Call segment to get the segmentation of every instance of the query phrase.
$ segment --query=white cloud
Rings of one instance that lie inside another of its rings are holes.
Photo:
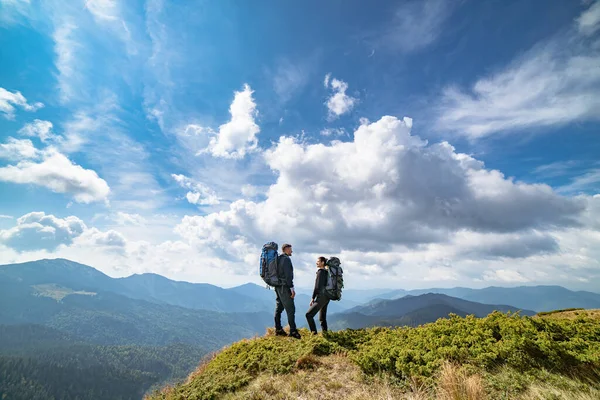
[[[101,231],[96,228],[85,229],[85,231],[73,241],[76,246],[89,247],[101,247],[105,250],[111,252],[123,253],[126,251],[127,241],[123,235],[117,231],[111,230],[105,232]]]
[[[87,227],[79,218],[72,216],[60,218],[42,213],[32,213],[20,218],[16,226],[6,230],[0,230],[0,264],[30,261],[45,258],[64,258],[92,266],[112,276],[127,276],[133,273],[155,272],[179,280],[224,284],[217,278],[222,276],[224,266],[230,271],[242,271],[241,264],[223,266],[223,258],[218,257],[210,250],[199,248],[182,241],[157,239],[157,241],[131,240],[130,235],[134,238],[145,235],[148,230],[170,230],[171,226],[163,226],[164,220],[155,226],[153,219],[147,221],[152,224],[132,231],[130,227],[121,227],[130,231],[126,237],[120,230],[102,230],[95,227]],[[245,284],[249,279],[259,283],[259,278],[254,275],[243,274],[237,275],[229,274],[227,286]]]
[[[33,104],[29,104],[26,99],[19,91],[11,92],[1,87],[0,88],[0,113],[4,114],[5,118],[9,119],[13,119],[16,111],[15,107],[19,107],[27,111],[36,111],[41,108],[45,105],[43,103],[37,102]]]
[[[13,219],[13,217],[9,215],[6,215],[0,214],[0,219]]]
[[[89,256],[93,252],[108,254],[126,255],[127,248],[130,244],[121,233],[113,230],[103,231],[93,227],[89,229],[82,220],[75,216],[61,218],[41,212],[32,212],[17,219],[15,227],[0,231],[0,244],[17,252],[20,258],[33,259],[46,258],[50,255],[61,256],[61,252],[77,249]],[[88,264],[91,259],[81,260]]]
[[[585,200],[560,197],[547,185],[528,185],[507,179],[498,171],[485,169],[483,163],[465,154],[458,153],[446,142],[430,145],[410,133],[411,120],[402,121],[392,117],[384,117],[375,123],[364,121],[354,134],[354,142],[333,142],[329,145],[299,143],[291,137],[282,137],[277,145],[264,153],[267,164],[278,175],[277,182],[268,189],[266,201],[258,202],[239,200],[231,204],[229,210],[198,216],[184,218],[176,230],[183,237],[204,245],[225,249],[235,241],[239,244],[241,257],[251,257],[257,245],[274,238],[295,243],[306,252],[321,251],[338,252],[350,249],[381,251],[399,246],[411,247],[447,242],[453,233],[462,230],[485,233],[505,234],[533,229],[541,230],[576,225],[579,217],[586,207]],[[537,246],[552,249],[551,239],[541,237],[532,239],[531,245],[520,250],[524,255]],[[503,247],[494,243],[496,256],[501,255]]]
[[[348,88],[348,84],[345,82],[334,78],[330,79],[330,75],[328,73],[325,78],[324,83],[327,87],[332,89],[333,93],[325,103],[328,109],[328,119],[333,120],[346,113],[350,112],[358,101],[357,99],[347,95],[346,92]]]
[[[72,195],[76,202],[89,203],[97,201],[107,201],[110,190],[108,184],[93,171],[72,163],[67,157],[53,149],[43,150],[43,160],[39,163],[27,160],[19,162],[15,165],[11,165],[0,168],[0,181],[10,182],[22,184],[33,184],[45,187],[57,193],[66,193]]]
[[[189,190],[186,194],[186,198],[189,203],[197,205],[215,205],[221,203],[216,193],[204,184],[197,182],[190,178],[180,174],[171,174],[172,177],[181,187]]]
[[[254,185],[249,184],[245,184],[244,186],[243,184],[241,191],[242,195],[246,197],[247,198],[252,198],[257,196],[262,193],[261,189]]]
[[[591,35],[595,33],[600,27],[600,2],[596,1],[591,5],[589,9],[582,13],[582,15],[577,19],[577,23],[579,32],[585,35]]]
[[[58,144],[61,150],[67,153],[71,153],[79,151],[86,143],[89,139],[89,135],[95,132],[98,126],[103,125],[98,119],[90,117],[90,115],[82,111],[77,111],[73,116],[73,118],[64,124],[64,135],[58,138]]]
[[[571,30],[568,34],[556,36],[535,46],[501,70],[489,76],[479,79],[468,91],[452,86],[445,88],[439,107],[438,129],[454,131],[472,138],[477,138],[504,131],[514,131],[536,127],[560,126],[577,121],[599,120],[600,103],[600,47],[586,39],[579,36]],[[597,8],[599,3],[592,6]]]
[[[260,131],[259,126],[255,123],[255,118],[257,114],[256,105],[252,97],[253,92],[249,85],[245,84],[243,91],[236,91],[234,95],[234,99],[230,107],[231,120],[219,127],[219,132],[214,132],[209,129],[200,129],[206,132],[213,135],[210,139],[208,146],[204,151],[210,152],[215,157],[219,157],[237,159],[243,158],[246,154],[257,150],[258,142],[256,136]]]
[[[20,140],[10,137],[7,139],[7,143],[0,144],[0,159],[7,159],[11,161],[15,161],[25,159],[35,158],[39,156],[39,151],[35,148],[31,140]]]
[[[114,217],[114,220],[120,225],[125,225],[144,226],[147,222],[145,218],[139,214],[131,214],[119,211]]]
[[[321,130],[320,133],[323,136],[329,137],[331,136],[335,136],[339,137],[342,136],[347,135],[347,133],[344,128],[327,128]]]
[[[36,119],[31,123],[29,123],[19,130],[19,134],[26,136],[34,137],[38,137],[44,142],[53,137],[52,131],[53,125],[50,121]]]
[[[67,245],[72,243],[73,239],[82,234],[87,228],[85,224],[79,218],[72,216],[67,217],[63,219],[51,215],[47,215],[43,212],[32,212],[17,219],[17,223],[13,228],[6,230],[0,230],[0,243],[12,248],[20,252],[41,249],[53,250],[60,245]]]

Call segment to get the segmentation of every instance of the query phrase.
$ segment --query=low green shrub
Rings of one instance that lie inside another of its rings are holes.
[[[415,328],[380,329],[366,330],[362,333],[354,332],[349,339],[347,332],[332,333],[327,337],[341,345],[349,342],[352,349],[350,356],[367,374],[389,374],[405,379],[412,376],[432,378],[445,359],[463,365],[470,365],[491,372],[498,368],[507,366],[521,372],[545,369],[564,374],[568,374],[590,367],[600,367],[600,322],[582,315],[574,320],[549,319],[524,317],[517,314],[495,312],[484,318],[467,317],[462,318],[455,315]]]
[[[305,329],[301,340],[271,336],[238,342],[226,348],[198,370],[188,382],[154,397],[168,399],[214,399],[227,392],[233,392],[246,385],[260,374],[285,374],[300,369],[310,369],[317,366],[318,357],[334,354],[343,354],[358,365],[368,377],[381,376],[401,387],[417,383],[433,388],[441,367],[449,361],[472,374],[481,374],[495,395],[509,396],[523,391],[534,382],[546,382],[561,386],[576,385],[600,385],[600,321],[584,312],[572,319],[528,317],[517,314],[495,312],[484,318],[469,316],[463,318],[456,315],[414,328],[376,328],[327,332],[321,336],[312,336]]]

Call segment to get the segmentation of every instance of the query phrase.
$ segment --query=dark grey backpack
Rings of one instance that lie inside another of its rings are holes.
[[[336,257],[332,257],[326,262],[328,273],[328,277],[327,284],[325,288],[325,293],[327,297],[331,300],[337,301],[341,300],[343,285],[343,271],[340,260]]]

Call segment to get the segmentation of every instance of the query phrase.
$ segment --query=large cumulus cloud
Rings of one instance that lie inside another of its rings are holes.
[[[12,249],[20,253],[42,250],[52,252],[61,247],[76,245],[80,247],[97,247],[116,252],[123,252],[127,245],[127,241],[121,233],[113,230],[101,231],[96,228],[90,228],[79,218],[75,216],[69,216],[62,218],[42,212],[31,212],[17,219],[16,225],[9,229],[0,230],[0,244]]]
[[[52,215],[47,215],[43,212],[32,212],[17,219],[15,227],[5,230],[0,230],[0,242],[5,245],[18,251],[27,251],[43,249],[48,250],[53,250],[62,244],[68,245],[72,243],[74,239],[82,234],[87,228],[84,222],[75,216],[70,216],[61,219]]]
[[[557,194],[547,185],[515,182],[496,170],[488,170],[482,162],[466,154],[459,153],[447,142],[430,144],[411,133],[412,120],[386,116],[375,122],[362,121],[350,142],[333,141],[329,144],[304,144],[291,137],[282,137],[276,145],[264,154],[267,164],[277,175],[277,180],[269,189],[263,202],[240,200],[233,203],[228,210],[201,216],[186,216],[175,230],[184,237],[213,247],[230,248],[233,242],[251,251],[266,240],[275,239],[297,243],[306,251],[318,252],[324,249],[334,252],[346,250],[388,251],[395,246],[414,248],[434,243],[448,242],[454,233],[461,231],[498,235],[535,230],[556,229],[578,225],[580,216],[587,206],[585,199],[564,197]],[[555,249],[551,238],[533,235],[531,245],[523,244],[520,249],[510,250],[513,256],[533,252],[540,246],[547,252]],[[496,238],[491,252],[497,256],[506,248]]]

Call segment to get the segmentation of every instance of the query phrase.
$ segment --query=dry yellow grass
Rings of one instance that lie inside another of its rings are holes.
[[[382,400],[402,399],[413,400],[425,400],[431,398],[425,391],[417,389],[407,393],[381,379],[366,380],[358,367],[344,356],[336,355],[335,356],[319,357],[309,360],[302,360],[306,367],[290,375],[261,375],[243,390],[226,395],[222,399],[231,400],[328,400],[361,400],[365,399]]]
[[[600,391],[592,389],[587,392],[578,392],[570,390],[559,389],[549,385],[542,385],[536,384],[529,387],[527,391],[518,398],[521,400],[545,400],[549,399],[556,400],[560,399],[563,400],[596,400],[600,399]]]
[[[547,318],[568,319],[575,319],[580,316],[583,315],[596,319],[600,319],[600,309],[586,309],[584,310],[577,310],[557,312],[538,316],[537,317]]]
[[[468,375],[465,370],[453,364],[446,362],[441,368],[438,380],[437,394],[437,398],[441,400],[481,400],[486,398],[486,394],[484,384],[480,375]]]
[[[389,400],[395,399],[406,400],[490,400],[497,398],[492,395],[488,395],[483,378],[476,374],[468,374],[463,367],[447,362],[440,370],[435,387],[426,387],[413,380],[408,389],[396,386],[382,378],[366,378],[358,366],[342,354],[322,357],[310,355],[298,359],[296,372],[284,375],[261,374],[247,386],[233,393],[225,394],[218,399],[229,400]],[[600,400],[600,391],[592,389],[588,391],[567,390],[544,384],[533,384],[522,394],[501,398],[519,400],[560,400]],[[209,355],[192,376],[196,376],[203,373],[204,367],[211,357]],[[161,390],[164,395],[174,395],[173,388],[166,387]]]

